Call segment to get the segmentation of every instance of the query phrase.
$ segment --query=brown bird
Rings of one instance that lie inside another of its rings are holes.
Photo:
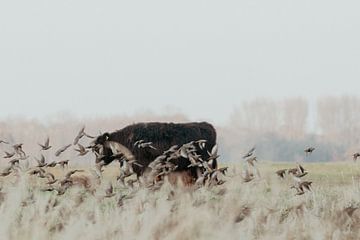
[[[5,144],[9,144],[9,142],[2,140],[0,140],[0,144],[3,144],[1,143]]]
[[[12,167],[16,165],[18,165],[20,160],[18,159],[14,159],[10,161],[9,162]]]
[[[48,168],[52,168],[56,167],[57,163],[54,161],[48,164],[46,164],[47,169]]]
[[[353,158],[354,162],[358,160],[357,159],[360,157],[360,153],[358,152],[354,154],[353,153]]]
[[[58,165],[62,166],[63,169],[66,165],[67,168],[69,164],[69,160],[63,160],[65,161],[61,161],[57,163]]]
[[[47,172],[47,174],[46,172],[44,176],[49,179],[51,180],[55,180],[56,179],[54,175],[51,173]]]
[[[178,145],[174,145],[167,150],[163,152],[164,157],[166,154],[166,156],[170,155],[174,153],[178,150],[179,146]]]
[[[80,172],[84,172],[84,170],[71,170],[73,171],[69,171],[65,176],[65,179],[70,179],[70,177],[76,173]]]
[[[305,155],[308,156],[312,154],[315,150],[315,148],[314,147],[310,147],[306,149],[303,151],[307,154]]]
[[[311,191],[311,186],[312,182],[306,181],[301,181],[301,179],[296,177],[294,177],[295,183],[295,185],[291,186],[292,189],[296,189],[297,191],[296,195],[301,195],[305,194],[306,189],[307,191]]]
[[[48,185],[52,185],[58,182],[58,180],[56,179],[50,180],[52,179],[48,179],[48,182],[46,184]]]
[[[198,147],[202,150],[204,150],[206,146],[207,140],[202,139],[195,142],[200,146]]]
[[[21,143],[19,144],[17,144],[13,145],[13,149],[15,150],[15,153],[21,156],[26,156],[26,155],[22,148],[23,146],[23,144]]]
[[[97,137],[93,136],[92,136],[88,134],[85,132],[84,131],[84,136],[88,137],[87,138],[94,139]]]
[[[311,188],[312,182],[307,181],[303,181],[305,182],[301,182],[299,185],[299,188],[303,191],[308,190],[306,191],[311,191]]]
[[[298,171],[296,175],[295,176],[299,178],[303,177],[309,173],[299,164],[298,167]]]
[[[79,152],[79,156],[85,156],[89,151],[90,150],[86,150],[85,147],[80,144],[78,144],[78,147],[80,148],[74,150],[78,152]]]
[[[38,164],[37,167],[41,168],[46,166],[47,165],[46,162],[44,155],[41,154],[41,158],[39,159],[35,158],[35,160],[36,160]]]
[[[227,171],[228,171],[228,167],[224,167],[216,170],[216,171],[220,172],[224,175],[226,175]]]
[[[70,144],[68,145],[67,145],[63,147],[56,151],[55,156],[58,157],[70,147],[71,147],[71,144]]]
[[[83,126],[78,133],[74,140],[73,145],[77,145],[79,142],[81,138],[85,136],[85,126]]]
[[[31,175],[35,175],[42,176],[46,173],[45,170],[44,170],[40,168],[35,168],[37,169],[33,169],[28,172],[30,176]]]
[[[44,151],[48,150],[53,147],[51,146],[50,145],[50,139],[48,136],[44,144],[38,144],[42,149]]]
[[[144,142],[144,140],[140,140],[140,141],[135,142],[134,146],[140,148],[150,148],[154,150],[156,150],[158,149],[154,147],[152,142]]]
[[[275,173],[281,178],[284,179],[286,174],[287,169],[281,169],[283,170],[279,170]]]
[[[211,165],[212,165],[213,161],[218,159],[220,156],[221,155],[212,155],[214,156],[210,156],[206,161]]]
[[[249,150],[247,154],[243,156],[243,159],[245,159],[252,156],[256,149],[254,146],[253,148]]]
[[[5,155],[4,158],[12,158],[16,153],[15,152],[11,153],[5,151]]]
[[[45,187],[47,188],[42,188],[41,191],[46,192],[51,192],[55,191],[55,188],[53,187]]]
[[[13,169],[11,165],[10,167],[5,168],[0,174],[1,177],[5,177],[11,174]]]

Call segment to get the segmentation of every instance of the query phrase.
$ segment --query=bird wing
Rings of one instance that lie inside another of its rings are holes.
[[[299,163],[298,169],[299,167],[300,172],[303,173],[305,172],[305,170]]]
[[[87,138],[94,139],[95,137],[88,134],[84,132],[84,134]]]
[[[84,146],[79,143],[78,144],[79,149],[81,152],[85,152],[86,150]]]
[[[211,155],[212,156],[218,155],[218,146],[216,143],[215,146],[212,148]]]
[[[50,140],[49,136],[46,140],[45,145],[46,147],[50,146]]]
[[[71,145],[70,143],[69,145],[67,145],[59,149],[55,154],[55,156],[59,157],[57,156],[59,156],[68,149]]]

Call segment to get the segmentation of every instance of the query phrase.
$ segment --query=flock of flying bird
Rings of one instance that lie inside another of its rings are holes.
[[[48,169],[59,166],[63,169],[69,165],[70,160],[54,161],[47,163],[45,157],[42,152],[48,151],[53,148],[50,144],[50,138],[48,137],[43,144],[38,144],[40,147],[40,158],[33,157],[37,163],[34,167],[30,167],[29,157],[23,149],[23,144],[21,143],[10,146],[12,150],[11,152],[5,151],[5,156],[2,158],[9,159],[9,166],[4,169],[0,174],[0,177],[6,177],[13,173],[14,175],[19,176],[20,172],[25,172],[31,176],[35,176],[41,179],[46,179],[45,188],[44,186],[43,191],[56,191],[58,195],[63,195],[69,187],[71,187],[74,183],[72,176],[77,173],[85,171],[81,170],[73,170],[66,172],[62,178],[57,179]],[[90,151],[78,142],[84,137],[95,138],[85,133],[85,127],[83,127],[76,136],[73,144],[69,144],[60,148],[54,153],[55,157],[59,157],[73,145],[79,147],[73,149],[77,151],[79,156],[84,156]],[[10,143],[0,139],[0,144],[10,145]]]
[[[302,195],[306,193],[306,191],[311,191],[311,186],[312,182],[302,180],[302,177],[306,176],[308,173],[304,168],[304,167],[299,164],[296,168],[286,169],[282,169],[275,172],[281,179],[285,179],[287,174],[293,177],[294,183],[290,188],[297,190],[296,195]],[[255,147],[254,147],[242,158],[246,160],[247,165],[244,170],[243,177],[244,182],[249,182],[255,179],[256,175],[260,177],[259,171],[255,164],[257,161],[257,157],[254,157]],[[311,147],[304,150],[306,156],[311,155],[315,150],[315,148]]]
[[[219,157],[217,144],[213,147],[211,152],[208,152],[208,159],[202,159],[202,156],[198,154],[198,150],[204,150],[207,144],[207,140],[200,140],[187,143],[181,146],[176,145],[171,147],[149,164],[147,173],[142,177],[134,178],[135,173],[133,168],[135,164],[142,167],[135,159],[130,159],[125,156],[116,142],[110,142],[108,143],[113,155],[113,159],[120,161],[120,173],[116,180],[123,186],[132,188],[137,181],[139,185],[154,189],[159,189],[164,182],[165,177],[174,172],[178,167],[177,160],[185,158],[190,162],[189,168],[191,167],[196,169],[198,178],[195,183],[195,187],[223,185],[226,182],[221,178],[227,173],[228,167],[218,168],[214,168],[214,163]],[[89,187],[88,181],[80,178],[74,178],[73,175],[80,172],[85,172],[82,170],[73,170],[66,172],[62,178],[57,178],[47,169],[61,166],[64,170],[69,164],[69,160],[47,162],[43,154],[39,158],[34,158],[38,164],[34,167],[30,167],[29,160],[29,156],[24,152],[22,143],[11,145],[12,152],[5,151],[4,159],[9,159],[9,165],[0,173],[0,177],[6,177],[13,173],[18,175],[20,171],[24,172],[42,179],[47,179],[43,191],[56,191],[58,195],[62,195],[72,186],[81,182],[85,187]],[[276,173],[282,180],[288,175],[294,179],[295,184],[290,187],[296,190],[296,195],[302,195],[311,190],[312,182],[301,179],[309,173],[300,164],[295,168],[278,170]],[[242,176],[244,183],[250,182],[260,176],[260,172],[256,165],[258,161],[255,155],[255,147],[243,156],[246,164]],[[86,156],[90,150],[100,146],[85,147],[78,142],[84,137],[91,139],[95,138],[85,132],[85,127],[83,127],[76,136],[73,143],[62,147],[54,153],[55,157],[59,157],[72,146],[77,146],[74,150],[78,152],[78,156]],[[93,150],[98,160],[95,169],[91,171],[97,182],[101,182],[101,178],[105,162],[101,160],[102,156]],[[152,142],[147,142],[140,140],[133,145],[139,148],[147,148],[156,150]],[[40,148],[40,152],[48,151],[53,148],[50,144],[50,138],[48,137],[44,144],[39,144]],[[111,197],[115,195],[113,187],[111,184],[105,192],[105,198]],[[310,156],[316,149],[311,147],[304,150],[306,156]],[[355,162],[360,157],[360,153],[355,153],[353,156]],[[0,144],[10,145],[8,141],[0,140]],[[20,165],[20,161],[25,163]]]
[[[181,146],[176,145],[171,147],[161,155],[151,162],[148,168],[148,172],[142,177],[135,178],[134,165],[143,166],[134,159],[130,159],[122,153],[118,143],[109,141],[107,143],[112,151],[113,159],[119,161],[120,165],[120,173],[117,180],[122,186],[132,188],[137,181],[139,185],[155,190],[160,188],[164,182],[165,177],[173,172],[178,168],[177,164],[177,160],[184,158],[188,159],[191,164],[187,167],[195,167],[199,177],[194,185],[199,187],[204,186],[222,185],[225,181],[219,179],[221,173],[225,175],[227,168],[213,169],[213,162],[218,159],[218,145],[214,146],[211,152],[208,152],[209,158],[204,159],[197,153],[198,149],[204,150],[207,144],[207,140],[200,140],[190,142]],[[73,170],[65,172],[63,177],[58,178],[48,169],[60,166],[65,171],[69,164],[69,160],[47,162],[45,157],[42,153],[48,151],[53,148],[50,143],[50,138],[48,137],[43,144],[38,144],[40,148],[40,157],[35,159],[37,165],[30,167],[29,157],[23,149],[23,143],[11,145],[8,141],[0,140],[0,144],[7,144],[13,151],[5,151],[4,159],[9,159],[9,166],[0,172],[0,177],[6,177],[12,174],[18,176],[23,173],[46,180],[45,185],[42,189],[44,191],[55,191],[59,195],[63,195],[71,187],[75,185],[80,185],[90,189],[89,178],[77,177],[73,174],[84,172],[84,170]],[[98,160],[95,169],[90,170],[96,183],[100,185],[103,169],[106,163],[100,159],[104,157],[93,150],[98,146],[93,146],[85,147],[78,142],[84,137],[94,139],[95,137],[91,136],[85,132],[85,127],[83,127],[76,136],[72,144],[66,145],[55,151],[54,155],[58,158],[73,145],[74,150],[78,152],[78,156],[86,156],[92,149]],[[147,142],[140,140],[134,144],[135,147],[142,148],[156,149],[151,142]],[[112,197],[115,195],[113,187],[111,183],[105,192],[105,198]],[[89,190],[94,191],[94,189]]]

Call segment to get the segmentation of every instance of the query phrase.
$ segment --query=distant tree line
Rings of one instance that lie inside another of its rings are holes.
[[[278,100],[263,98],[245,102],[236,108],[225,126],[216,126],[218,133],[218,139],[223,161],[238,161],[244,153],[254,146],[258,147],[256,155],[262,160],[287,162],[298,161],[334,161],[351,160],[354,152],[360,151],[360,97],[344,96],[337,97],[332,96],[319,98],[315,106],[310,106],[307,100],[300,97]],[[32,119],[18,118],[11,118],[0,120],[0,139],[5,139],[11,142],[22,142],[26,151],[35,156],[38,152],[38,142],[42,142],[49,135],[54,146],[62,146],[70,143],[82,125],[86,125],[88,132],[94,135],[107,131],[114,131],[132,123],[146,121],[185,122],[189,121],[186,115],[173,113],[160,115],[147,112],[133,116],[99,117],[80,119],[64,113],[60,113],[47,121],[40,121]],[[309,146],[313,146],[317,149],[311,157],[305,158],[304,149]],[[7,148],[0,144],[0,157]],[[82,159],[81,163],[89,163],[93,161],[90,157],[87,161]],[[73,158],[77,156],[64,154],[64,158]]]
[[[279,100],[264,98],[246,102],[236,108],[230,119],[230,124],[221,129],[222,133],[220,135],[225,143],[223,147],[228,159],[234,160],[239,158],[242,152],[246,151],[245,147],[257,146],[259,156],[264,159],[274,161],[330,161],[351,160],[353,152],[360,151],[360,98],[352,96],[342,96],[340,97],[325,97],[318,99],[316,106],[312,106],[313,110],[311,118],[309,103],[303,98],[298,97]],[[313,146],[317,149],[311,157],[305,159],[304,148],[308,146]]]

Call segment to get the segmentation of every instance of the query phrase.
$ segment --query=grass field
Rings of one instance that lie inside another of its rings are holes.
[[[106,169],[101,184],[95,187],[92,193],[82,188],[74,187],[60,197],[52,192],[44,192],[40,190],[44,185],[44,180],[26,175],[12,176],[1,178],[0,239],[162,239],[328,239],[357,239],[360,234],[360,200],[360,165],[350,162],[339,163],[303,164],[309,172],[305,179],[313,182],[312,191],[300,196],[296,196],[296,191],[289,187],[294,183],[290,176],[283,180],[278,178],[274,172],[279,169],[294,167],[295,164],[261,163],[257,164],[262,176],[248,183],[244,183],[241,177],[243,166],[235,164],[230,166],[224,185],[211,188],[202,188],[195,191],[166,184],[157,192],[135,186],[133,189],[117,186],[116,179],[117,170],[115,166]],[[110,198],[103,197],[110,181],[114,184],[116,195]],[[62,170],[54,170],[57,176],[63,175]],[[78,175],[91,176],[86,168],[86,172]]]

